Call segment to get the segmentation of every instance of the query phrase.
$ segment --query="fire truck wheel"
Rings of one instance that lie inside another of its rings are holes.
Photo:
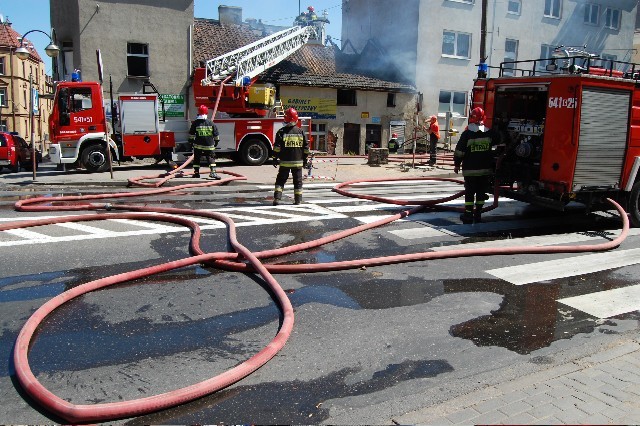
[[[634,227],[640,227],[640,181],[636,181],[634,184],[630,193],[627,209],[630,217],[630,221]]]
[[[261,165],[265,163],[269,156],[269,151],[265,143],[258,139],[250,139],[243,144],[241,150],[241,156],[242,162],[248,165],[253,165],[257,166]]]
[[[100,144],[96,143],[88,146],[83,150],[81,156],[82,164],[87,171],[92,172],[103,172],[107,170],[109,166],[108,163],[107,154],[104,147]]]

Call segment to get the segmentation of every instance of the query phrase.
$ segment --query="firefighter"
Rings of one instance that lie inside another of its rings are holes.
[[[429,166],[434,166],[436,162],[436,155],[437,143],[440,138],[439,126],[438,124],[437,117],[433,114],[430,118],[428,130],[429,136],[429,151],[430,157],[429,162]]]
[[[398,147],[398,142],[397,137],[398,137],[396,133],[393,133],[390,140],[388,142],[388,149],[389,153],[393,153],[393,154],[397,153]]]
[[[210,173],[209,177],[218,180],[222,179],[216,174],[216,160],[214,151],[219,142],[219,133],[217,127],[212,121],[208,119],[208,107],[202,104],[198,109],[198,114],[191,126],[189,132],[189,140],[192,144],[194,153],[194,159],[193,166],[194,172],[192,178],[200,178],[200,172],[199,174],[201,156],[204,156],[208,160],[210,168]]]
[[[317,20],[317,15],[315,14],[315,10],[313,6],[308,6],[307,11],[308,9],[307,18],[307,19],[310,24]]]
[[[292,108],[288,108],[285,112],[284,117],[285,125],[277,131],[274,144],[273,153],[274,160],[273,165],[279,168],[275,184],[273,205],[278,205],[281,200],[284,186],[291,172],[293,177],[294,191],[294,203],[299,205],[302,201],[302,170],[307,164],[307,158],[309,154],[309,145],[303,130],[297,126],[298,116],[296,109]]]
[[[486,191],[489,187],[490,177],[494,169],[494,161],[492,148],[501,142],[498,134],[484,126],[485,114],[483,108],[477,107],[472,110],[469,117],[469,125],[461,135],[454,152],[454,171],[457,175],[461,168],[464,177],[465,195],[464,212],[460,217],[463,223],[468,224],[481,221],[481,211],[487,198]]]

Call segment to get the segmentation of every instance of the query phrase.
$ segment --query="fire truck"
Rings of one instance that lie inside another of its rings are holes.
[[[486,78],[486,67],[479,71],[472,90],[472,108],[479,107],[485,109],[487,125],[500,133],[505,146],[496,156],[496,182],[500,195],[532,204],[562,210],[572,201],[584,204],[588,211],[611,209],[604,199],[611,198],[626,206],[633,226],[640,226],[640,69],[638,64],[602,59],[585,52],[571,52],[561,49],[564,54],[547,59],[504,62],[500,64],[498,77]]]
[[[186,120],[173,120],[165,117],[163,105],[155,87],[149,82],[143,86],[143,93],[125,93],[118,95],[117,113],[112,132],[107,131],[105,108],[101,85],[96,82],[71,81],[57,83],[53,109],[48,123],[51,140],[49,155],[55,164],[82,167],[91,172],[101,172],[109,169],[107,139],[112,159],[121,162],[136,158],[154,158],[158,160],[177,161],[187,158],[190,154],[187,142],[190,123]],[[275,87],[254,84],[261,72],[275,65],[302,47],[309,38],[317,35],[317,27],[327,20],[319,20],[317,25],[310,23],[281,31],[206,62],[204,68],[195,68],[193,90],[196,105],[218,106],[217,111],[224,113],[230,118],[214,119],[221,135],[216,154],[230,157],[249,165],[261,165],[270,157],[276,132],[284,124],[275,106]],[[301,118],[299,125],[307,131],[310,141],[311,123],[310,118]],[[153,92],[146,93],[147,86],[154,88]]]

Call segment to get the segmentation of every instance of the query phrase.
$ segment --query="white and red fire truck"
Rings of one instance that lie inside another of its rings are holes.
[[[473,86],[472,108],[481,106],[485,111],[487,125],[500,132],[506,145],[505,151],[497,157],[496,182],[502,196],[530,203],[562,210],[572,200],[586,205],[589,210],[610,209],[604,198],[612,198],[626,205],[632,224],[640,227],[640,65],[631,63],[599,59],[593,55],[583,52],[576,55],[540,60],[505,62],[500,65],[498,78],[488,78],[480,73]]]
[[[292,27],[206,62],[205,68],[196,68],[194,75],[193,91],[196,105],[206,105],[212,108],[218,103],[218,111],[226,113],[230,118],[214,120],[220,132],[220,143],[216,151],[217,155],[228,156],[249,165],[261,165],[270,157],[276,132],[283,125],[282,120],[275,111],[275,87],[253,84],[261,72],[281,61],[303,46],[310,37],[317,33],[314,25]],[[100,83],[74,81],[57,83],[53,109],[49,121],[51,144],[49,152],[52,162],[82,167],[92,172],[106,171],[109,167],[105,128],[105,105]],[[118,100],[118,121],[108,138],[112,159],[119,162],[137,158],[152,158],[178,161],[190,156],[187,146],[189,122],[185,120],[163,119],[158,93],[146,93],[120,94]],[[301,117],[300,126],[307,131],[310,141],[311,119]]]

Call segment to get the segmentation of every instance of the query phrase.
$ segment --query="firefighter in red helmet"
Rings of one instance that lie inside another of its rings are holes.
[[[498,133],[484,126],[485,114],[483,108],[477,107],[471,111],[468,120],[469,124],[461,135],[454,152],[454,171],[457,175],[462,167],[465,191],[464,213],[460,217],[462,222],[466,224],[481,221],[481,214],[485,201],[488,197],[486,192],[489,188],[490,178],[494,170],[494,155],[491,148],[500,144],[500,137]]]
[[[391,138],[388,142],[388,150],[390,154],[394,154],[397,153],[398,147],[398,137],[396,133],[391,134]]]
[[[219,133],[217,127],[212,121],[208,119],[208,107],[201,104],[198,108],[198,114],[191,126],[189,132],[189,141],[193,144],[194,157],[193,166],[194,172],[192,176],[195,178],[201,177],[199,172],[201,157],[204,156],[209,163],[210,169],[210,173],[209,177],[218,180],[222,179],[216,174],[216,160],[214,151],[219,142]]]
[[[293,108],[288,108],[285,112],[284,117],[285,125],[277,131],[273,148],[274,166],[279,168],[275,184],[273,205],[278,205],[282,198],[283,188],[291,172],[294,186],[294,203],[299,205],[302,201],[302,169],[307,163],[307,158],[309,154],[309,145],[306,137],[302,129],[297,126],[298,118],[298,112]]]

